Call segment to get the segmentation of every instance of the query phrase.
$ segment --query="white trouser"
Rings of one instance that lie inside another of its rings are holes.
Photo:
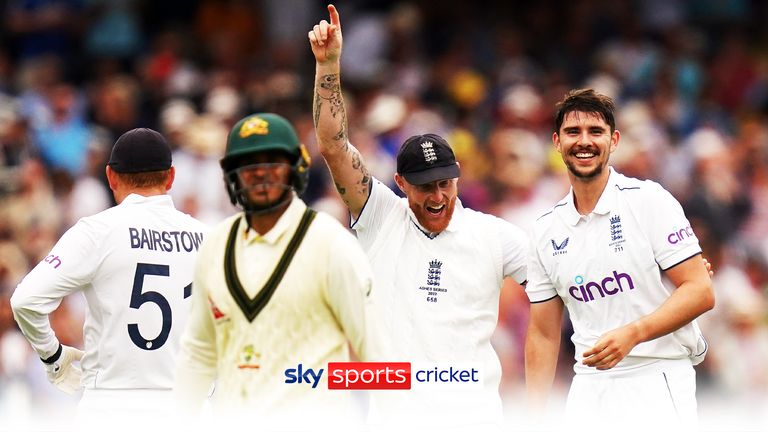
[[[663,360],[627,371],[590,374],[577,374],[574,378],[566,403],[566,425],[577,430],[611,428],[627,430],[648,430],[653,427],[659,430],[694,430],[697,425],[697,412],[695,372],[689,359],[680,360]]]
[[[77,409],[75,424],[75,431],[102,431],[106,429],[121,431],[138,431],[145,432],[165,430],[170,425],[174,415],[173,395],[171,390],[125,389],[115,390],[93,389],[85,389]]]

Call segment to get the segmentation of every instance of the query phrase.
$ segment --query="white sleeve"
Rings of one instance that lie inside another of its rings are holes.
[[[356,233],[358,239],[366,249],[372,244],[375,239],[378,232],[377,228],[381,226],[382,221],[385,219],[389,212],[396,208],[400,203],[401,199],[390,188],[374,177],[371,187],[371,192],[357,219],[351,220],[351,227]]]
[[[369,345],[366,328],[366,309],[369,302],[373,285],[372,271],[366,256],[354,236],[340,229],[339,234],[329,245],[326,256],[327,280],[326,300],[355,352],[362,361],[374,355],[371,351],[374,347]]]
[[[531,303],[537,303],[549,300],[557,296],[557,291],[552,281],[547,273],[543,264],[540,258],[537,246],[536,241],[530,241],[527,271],[528,280],[525,289]]]
[[[647,221],[646,229],[652,246],[655,259],[662,270],[666,270],[686,260],[691,257],[701,253],[701,248],[689,222],[686,217],[680,204],[670,193],[657,184],[653,184],[659,189],[654,190],[652,205],[645,206]]]
[[[529,241],[526,233],[516,226],[501,219],[496,218],[498,222],[503,256],[503,273],[504,277],[511,277],[520,284],[524,284],[527,279],[527,258],[529,245]]]
[[[48,255],[20,282],[11,298],[11,304],[14,316],[21,330],[39,356],[44,359],[52,356],[57,350],[59,343],[51,327],[48,315],[58,308],[63,298],[73,292],[81,290],[90,284],[102,258],[98,238],[104,238],[103,233],[99,234],[99,224],[91,219],[81,219],[78,223],[68,230],[55,245]]]
[[[204,275],[208,271],[213,260],[209,255],[208,249],[204,241],[196,258],[195,271],[192,287],[192,304],[186,327],[182,337],[178,357],[174,389],[175,399],[183,411],[195,413],[199,412],[204,401],[216,376],[217,354],[216,336],[212,308]]]

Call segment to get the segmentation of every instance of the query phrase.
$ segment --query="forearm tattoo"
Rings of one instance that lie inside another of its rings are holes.
[[[363,162],[359,151],[348,143],[348,130],[347,117],[340,85],[339,74],[328,74],[320,77],[316,83],[313,104],[313,120],[316,129],[318,127],[322,108],[326,103],[329,107],[331,116],[339,122],[339,130],[332,138],[343,152],[347,154],[352,164],[352,168],[360,173],[361,177],[354,184],[345,182],[344,183],[334,182],[336,189],[345,203],[349,206],[351,197],[346,194],[350,188],[356,195],[363,194],[367,196],[370,192],[371,178],[369,171]]]
[[[346,194],[346,188],[342,187],[342,185],[337,182],[334,182],[336,189],[341,196],[342,194],[342,196]]]
[[[357,170],[359,170],[362,175],[361,180],[356,183],[359,193],[367,195],[369,193],[370,183],[370,174],[366,166],[362,161],[360,153],[354,148],[347,147],[347,151],[352,152],[352,167]]]
[[[332,117],[340,120],[340,130],[332,137],[336,141],[347,142],[347,117],[343,100],[339,79],[339,74],[331,74],[320,77],[315,89],[313,109],[313,120],[316,128],[317,128],[322,107],[325,101],[329,104]],[[320,89],[322,89],[327,96],[320,95]]]

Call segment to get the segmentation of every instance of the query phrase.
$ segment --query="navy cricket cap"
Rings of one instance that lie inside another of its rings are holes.
[[[172,164],[171,149],[165,138],[159,132],[146,128],[137,128],[129,131],[120,136],[113,147],[108,165],[115,171],[121,173],[133,173],[168,170]]]
[[[410,137],[401,146],[397,155],[397,173],[402,176],[410,183],[416,185],[421,185],[437,180],[456,178],[460,176],[460,171],[453,151],[445,139],[435,134],[425,134]]]

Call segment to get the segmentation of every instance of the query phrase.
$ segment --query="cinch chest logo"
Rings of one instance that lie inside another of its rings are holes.
[[[675,244],[686,239],[690,237],[696,237],[690,225],[682,229],[674,231],[667,236],[667,239],[670,244]]]
[[[567,253],[566,248],[569,242],[569,237],[565,237],[567,238],[560,243],[556,243],[554,239],[551,239],[551,243],[553,248],[553,256],[561,255]]]
[[[632,290],[635,288],[630,274],[613,271],[613,277],[609,276],[604,278],[599,282],[593,282],[591,281],[584,283],[584,278],[580,275],[575,278],[576,285],[570,286],[568,291],[571,297],[580,302],[588,302],[598,299],[608,296],[612,296],[625,291],[625,289]]]

